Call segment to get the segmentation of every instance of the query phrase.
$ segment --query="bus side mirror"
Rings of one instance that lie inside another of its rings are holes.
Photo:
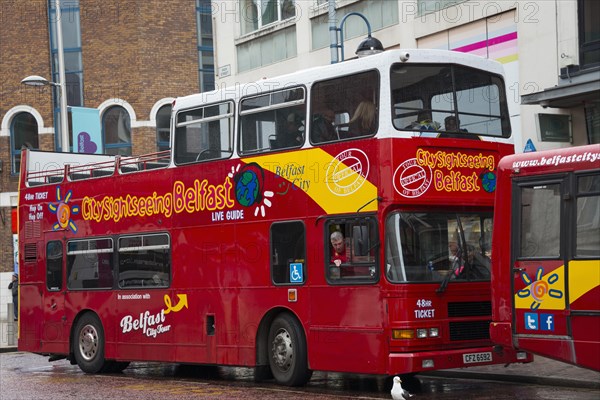
[[[364,256],[368,255],[369,248],[369,244],[368,227],[364,225],[360,225],[358,226],[354,226],[352,233],[353,244],[354,256]]]

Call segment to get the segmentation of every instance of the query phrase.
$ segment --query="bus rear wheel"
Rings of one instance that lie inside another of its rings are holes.
[[[310,379],[312,372],[308,368],[306,340],[302,328],[295,318],[288,314],[282,314],[275,318],[270,327],[268,339],[269,357],[270,368],[275,379],[279,384],[287,386],[300,386],[305,384]]]
[[[87,373],[97,373],[102,371],[105,365],[104,352],[105,339],[102,325],[98,317],[91,313],[85,313],[79,320],[76,325],[74,333],[74,340],[73,347],[75,359],[81,370]]]

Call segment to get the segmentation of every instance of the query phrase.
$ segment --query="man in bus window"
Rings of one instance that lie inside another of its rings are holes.
[[[451,116],[446,117],[444,121],[445,125],[445,131],[450,132],[461,132],[466,133],[469,132],[465,129],[459,129],[458,126],[460,122],[456,117],[456,116],[451,115]]]
[[[293,112],[288,115],[287,120],[286,130],[285,137],[285,143],[282,147],[295,147],[303,144],[304,140],[304,122],[301,116]]]
[[[311,137],[313,142],[318,143],[334,141],[338,139],[334,124],[335,118],[335,114],[329,107],[323,107],[318,109],[316,114],[313,113],[311,129]]]
[[[330,240],[333,250],[331,254],[331,264],[334,264],[339,267],[343,263],[348,263],[348,258],[346,246],[345,239],[343,235],[340,231],[335,231],[330,235]]]

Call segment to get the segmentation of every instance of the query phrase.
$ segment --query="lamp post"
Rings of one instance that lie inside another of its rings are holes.
[[[339,28],[335,26],[335,9],[330,8],[330,24],[329,28],[330,32],[335,32],[335,34],[331,34],[332,43],[329,45],[332,49],[331,54],[331,63],[338,63],[338,49],[341,56],[341,61],[345,61],[344,54],[344,43],[343,26],[348,17],[353,16],[358,16],[362,18],[366,24],[368,32],[368,36],[360,43],[355,54],[360,57],[379,53],[384,51],[382,43],[377,39],[371,36],[371,28],[367,19],[363,14],[356,12],[349,13],[342,18]],[[339,31],[339,41],[337,40]]]
[[[24,78],[21,83],[26,85],[37,86],[49,85],[58,87],[59,91],[60,128],[61,132],[61,146],[62,152],[69,152],[68,110],[67,105],[66,80],[65,75],[64,56],[60,0],[55,0],[56,16],[56,34],[58,59],[57,61],[59,74],[57,83],[49,81],[43,77],[35,75]]]

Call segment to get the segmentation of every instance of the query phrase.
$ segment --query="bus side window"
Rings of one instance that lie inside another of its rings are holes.
[[[183,111],[177,114],[175,130],[175,163],[179,165],[195,162],[225,158],[231,156],[233,147],[233,103],[229,101],[221,103]]]
[[[62,277],[63,255],[62,241],[51,241],[47,243],[46,250],[46,286],[49,291],[58,291],[62,289]]]
[[[326,224],[327,251],[325,253],[326,271],[328,280],[339,283],[344,281],[351,282],[361,282],[377,280],[377,272],[375,260],[377,246],[376,229],[374,219],[370,218],[352,219],[343,220],[333,220]]]
[[[600,235],[598,234],[600,227],[600,174],[594,175],[585,175],[577,177],[576,224],[576,242],[575,255],[578,257],[596,257],[600,256]]]
[[[304,144],[304,136],[306,112],[305,93],[304,88],[298,87],[242,99],[240,103],[240,154],[253,154],[282,149],[298,148]]]
[[[129,236],[124,236],[118,239],[118,251],[119,263],[118,280],[120,288],[152,287],[161,288],[170,286],[171,262],[171,248],[170,237],[164,233],[159,234],[152,234]]]
[[[378,124],[379,94],[379,74],[375,71],[366,71],[355,74],[329,80],[316,82],[313,86],[311,92],[310,131],[310,140],[312,144],[322,144],[343,140],[370,136],[375,134]]]
[[[271,274],[273,283],[278,284],[302,284],[306,279],[306,261],[305,238],[305,227],[303,223],[299,221],[292,221],[288,222],[274,223],[271,227],[270,234]]]

